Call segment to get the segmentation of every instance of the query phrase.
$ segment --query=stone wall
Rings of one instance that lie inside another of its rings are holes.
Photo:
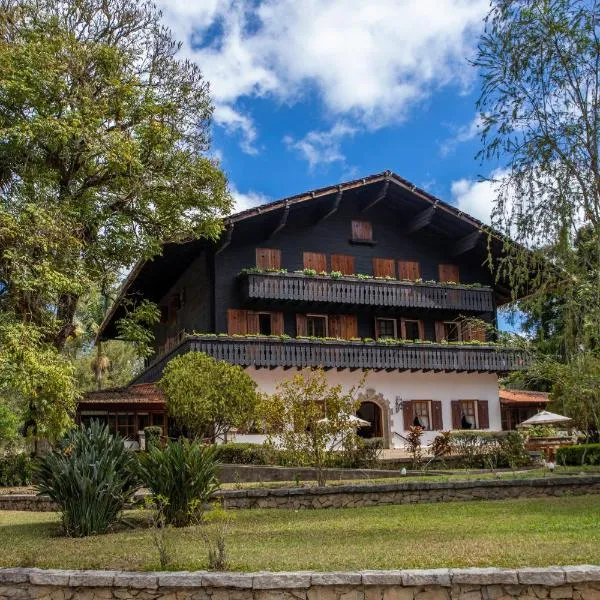
[[[566,567],[504,569],[491,568],[340,572],[217,573],[213,572],[154,572],[144,573],[101,571],[70,571],[15,568],[0,570],[0,600],[71,600],[75,598],[89,600],[243,600],[505,600],[512,598],[561,600],[600,600],[600,566],[573,566]]]
[[[553,477],[528,479],[431,482],[414,482],[383,484],[358,484],[322,487],[260,488],[218,491],[213,498],[221,501],[226,508],[286,508],[290,509],[345,508],[397,504],[447,502],[458,501],[492,500],[549,496],[600,494],[600,476],[559,476]],[[22,510],[45,511],[55,510],[54,504],[47,498],[30,495],[0,495],[0,510]]]

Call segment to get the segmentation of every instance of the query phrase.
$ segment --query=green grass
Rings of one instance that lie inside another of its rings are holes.
[[[234,518],[227,540],[232,570],[322,570],[412,568],[448,566],[536,566],[587,563],[597,563],[600,557],[600,495],[556,498],[537,498],[521,500],[388,506],[357,509],[321,510],[260,510],[230,511]],[[27,566],[69,568],[122,568],[132,570],[158,569],[157,553],[153,545],[151,531],[140,526],[141,512],[131,513],[138,522],[137,528],[122,528],[114,533],[82,539],[60,538],[58,515],[51,513],[7,512],[0,512],[0,566]],[[167,531],[172,560],[169,569],[206,569],[206,537],[214,534],[213,524]]]

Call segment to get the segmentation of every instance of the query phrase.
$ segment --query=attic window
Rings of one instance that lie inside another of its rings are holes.
[[[370,222],[358,220],[352,220],[352,241],[372,241],[373,237],[372,232],[372,225]]]

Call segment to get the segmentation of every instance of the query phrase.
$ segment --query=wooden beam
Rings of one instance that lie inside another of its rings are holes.
[[[341,186],[338,186],[338,191],[335,197],[334,202],[332,208],[327,211],[315,220],[315,224],[320,223],[336,213],[339,208],[341,201],[343,193]]]
[[[290,208],[290,203],[286,202],[285,206],[278,224],[273,230],[269,235],[268,233],[267,239],[271,239],[280,231],[286,226],[289,214]]]
[[[366,203],[362,208],[360,212],[363,213],[370,209],[384,199],[387,195],[390,183],[389,179],[386,179],[383,184],[379,193],[374,199]]]
[[[458,240],[454,245],[452,249],[452,256],[456,257],[474,249],[482,235],[481,230],[475,230]]]
[[[216,249],[215,255],[219,254],[223,251],[231,244],[234,227],[234,223],[232,223],[227,227],[225,239],[217,250]]]
[[[435,214],[437,206],[435,204],[423,210],[413,217],[408,223],[405,229],[405,233],[408,234],[416,233],[431,223]]]

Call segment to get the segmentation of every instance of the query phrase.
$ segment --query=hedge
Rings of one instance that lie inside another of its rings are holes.
[[[585,444],[561,447],[557,452],[557,463],[561,465],[570,465],[574,466],[585,465],[600,465],[600,446],[599,442],[594,444]]]
[[[28,454],[24,453],[18,454],[10,454],[0,457],[0,486],[22,486],[31,485],[34,471],[34,461]]]

